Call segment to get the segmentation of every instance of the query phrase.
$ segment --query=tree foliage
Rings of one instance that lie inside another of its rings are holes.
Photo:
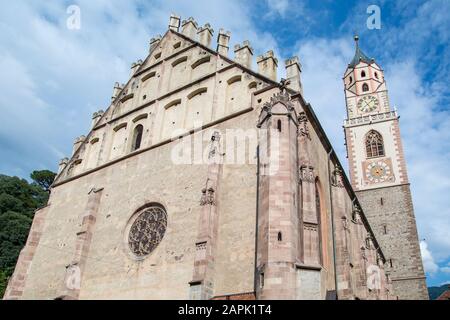
[[[54,180],[57,174],[48,170],[42,170],[40,171],[33,171],[30,176],[33,181],[46,191],[49,191],[50,187]]]
[[[6,287],[8,279],[12,274],[19,254],[25,243],[28,235],[29,229],[31,225],[35,210],[45,205],[48,201],[50,185],[53,181],[56,174],[46,169],[41,171],[35,171],[30,175],[34,182],[30,183],[27,180],[0,174],[0,297],[2,296]]]

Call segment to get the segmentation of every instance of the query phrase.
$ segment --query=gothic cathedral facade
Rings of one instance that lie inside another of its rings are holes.
[[[36,211],[30,232],[6,291],[4,299],[352,299],[374,299],[421,298],[423,279],[411,203],[396,117],[386,101],[382,71],[369,61],[364,69],[369,80],[363,85],[355,75],[357,65],[350,69],[345,77],[350,117],[346,129],[352,167],[352,184],[347,176],[311,105],[304,100],[299,58],[293,57],[284,62],[287,78],[277,82],[278,60],[271,50],[256,58],[257,68],[253,69],[253,50],[248,40],[234,46],[234,58],[229,57],[231,34],[221,29],[218,33],[216,50],[211,48],[213,30],[209,24],[199,27],[193,17],[181,22],[180,17],[172,14],[166,34],[150,39],[148,55],[132,65],[129,80],[124,84],[116,83],[107,110],[93,113],[91,131],[75,139],[71,156],[62,160],[47,206]],[[382,121],[372,121],[368,157],[355,138],[362,139],[369,127],[359,124],[359,110],[376,111],[369,116],[384,117]],[[408,249],[396,254],[386,236],[380,232],[381,221],[386,224],[389,236],[404,227],[406,232],[395,250]],[[389,274],[389,259],[407,266]],[[360,89],[372,94],[359,102]],[[379,219],[377,214],[389,212],[383,208],[390,208],[391,216]],[[397,293],[391,286],[405,283]],[[384,198],[382,208],[377,201]]]
[[[372,59],[365,55],[360,48],[358,43],[359,39],[355,35],[356,49],[355,56],[348,66],[343,79],[344,80],[347,116],[344,126],[351,184],[356,193],[364,211],[387,258],[386,271],[390,276],[395,291],[400,299],[427,299],[428,295],[421,255],[407,171],[399,125],[399,116],[390,103],[383,69]]]

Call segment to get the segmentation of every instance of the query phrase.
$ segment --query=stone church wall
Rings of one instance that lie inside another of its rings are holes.
[[[126,85],[115,84],[110,109],[94,114],[93,128],[89,135],[76,138],[71,159],[62,161],[59,174],[53,186],[49,204],[36,218],[36,227],[21,257],[10,285],[18,292],[6,298],[41,299],[201,299],[233,297],[324,299],[336,291],[340,299],[385,299],[389,286],[383,268],[384,259],[362,212],[358,211],[357,200],[321,127],[310,105],[305,102],[301,93],[294,91],[285,82],[275,83],[277,60],[271,51],[257,58],[258,74],[227,58],[229,34],[219,31],[220,55],[186,38],[197,24],[189,18],[182,32],[168,31],[162,39],[152,39],[149,58],[132,65],[130,79]],[[148,256],[141,257],[131,254],[128,233],[136,213],[149,203],[161,205],[167,215],[167,226],[162,240]],[[267,103],[276,110],[265,126],[275,132],[279,119],[284,129],[280,146],[280,172],[274,176],[263,176],[264,167],[257,167],[258,143],[266,132],[259,125]],[[187,163],[175,163],[181,142],[195,148],[202,147],[203,161],[189,154]],[[366,267],[380,264],[380,287],[376,292],[368,290]],[[287,67],[295,88],[301,88],[298,59],[290,59]],[[247,66],[253,52],[247,41],[234,49]],[[140,149],[132,149],[138,126],[144,127]],[[223,159],[222,163],[210,163],[203,160]]]

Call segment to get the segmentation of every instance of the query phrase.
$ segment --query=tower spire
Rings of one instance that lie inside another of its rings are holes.
[[[361,61],[371,64],[371,63],[375,60],[370,58],[365,54],[363,53],[359,46],[359,37],[356,33],[354,36],[355,45],[356,49],[355,50],[355,54],[352,60],[349,65],[349,67],[353,68]]]

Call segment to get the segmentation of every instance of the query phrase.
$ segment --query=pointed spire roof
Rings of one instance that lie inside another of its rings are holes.
[[[359,42],[358,44],[359,39],[358,35],[355,35],[354,38],[356,46],[356,49],[355,54],[352,60],[349,65],[349,67],[353,68],[361,61],[371,64],[374,60],[373,58],[369,58],[366,54],[365,55],[359,47]]]

